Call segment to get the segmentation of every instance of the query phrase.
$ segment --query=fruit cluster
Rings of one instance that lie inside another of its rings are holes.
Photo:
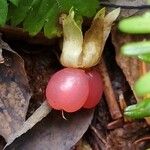
[[[52,108],[59,110],[63,110],[67,112],[74,112],[78,110],[83,107],[84,108],[91,108],[95,107],[98,103],[102,95],[103,91],[103,86],[101,78],[99,73],[95,70],[85,71],[81,69],[67,68],[65,68],[55,73],[49,81],[47,87],[46,91],[46,95],[48,102]]]

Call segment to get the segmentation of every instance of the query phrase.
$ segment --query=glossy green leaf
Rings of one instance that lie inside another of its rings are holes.
[[[126,19],[124,19],[120,21],[118,26],[119,30],[121,30],[123,32],[133,34],[139,34],[150,33],[150,25],[149,27],[150,21],[150,12],[145,13],[144,15],[140,16],[136,16],[130,17]]]
[[[46,18],[47,18],[46,21],[45,25],[44,26],[44,33],[46,37],[51,38],[55,37],[56,36],[60,36],[61,32],[59,27],[58,26],[58,22],[57,24],[58,20],[58,16],[59,10],[56,4],[49,10],[49,11]]]
[[[91,17],[96,14],[96,11],[98,7],[99,3],[99,1],[97,0],[91,0],[93,1],[89,0],[74,0],[73,3],[74,8],[76,12],[83,16],[90,17]]]
[[[150,115],[150,99],[145,99],[143,100],[137,104],[132,105],[127,107],[124,111],[124,115],[131,118],[136,119],[141,119],[147,117],[149,117]]]
[[[0,0],[0,26],[4,26],[7,18],[8,9],[8,5],[6,0]]]
[[[150,63],[150,53],[147,54],[139,55],[138,58],[143,61],[147,63]]]
[[[18,6],[18,4],[20,0],[9,0],[10,2],[17,6]]]
[[[30,9],[30,11],[23,24],[25,30],[29,32],[31,35],[35,35],[39,32],[41,31],[42,27],[43,27],[45,22],[47,21],[47,17],[48,13],[52,7],[53,5],[53,1],[51,0],[52,1],[48,0],[37,0],[37,3],[34,4],[32,9]]]
[[[135,56],[145,54],[150,53],[150,41],[139,41],[141,42],[136,42],[128,43],[122,46],[121,49],[121,53],[128,56]]]
[[[145,95],[150,93],[150,72],[148,73],[147,73],[138,79],[135,83],[134,87],[135,93],[139,96],[145,96]]]
[[[62,12],[63,13],[67,13],[67,15],[69,11],[73,6],[73,10],[74,8],[76,14],[75,18],[82,18],[82,16],[91,17],[96,13],[98,5],[99,5],[98,0],[92,0],[94,1],[88,0],[57,0],[10,0],[15,3],[10,3],[9,7],[9,11],[7,20],[10,20],[11,24],[11,25],[16,26],[22,23],[23,23],[23,28],[27,31],[28,31],[30,35],[35,35],[42,30],[44,30],[44,34],[49,38],[51,38],[55,36],[60,36],[61,33],[59,25],[59,18]],[[17,1],[19,2],[17,7],[12,4],[17,4]]]
[[[11,23],[14,27],[15,26],[19,24],[24,20],[27,15],[28,11],[32,8],[32,4],[33,0],[20,0],[19,5],[18,3],[18,7],[13,6],[15,5],[10,5],[8,13],[8,18],[11,19]]]
[[[96,14],[96,11],[99,4],[99,1],[97,0],[91,0],[93,1],[89,0],[57,0],[57,4],[60,10],[65,11],[63,12],[68,12],[72,6],[75,11],[75,13],[77,13],[83,16],[90,17],[91,17]]]

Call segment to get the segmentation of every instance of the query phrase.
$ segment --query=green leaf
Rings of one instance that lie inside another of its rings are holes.
[[[145,96],[145,95],[150,93],[150,72],[148,73],[147,73],[141,77],[137,80],[134,86],[135,93],[139,96]]]
[[[0,26],[4,26],[7,18],[8,9],[8,5],[6,0],[0,0]]]
[[[37,3],[34,4],[32,9],[30,9],[30,11],[28,15],[23,24],[25,30],[29,32],[31,35],[35,35],[39,32],[41,31],[42,27],[43,27],[45,22],[48,20],[47,15],[48,17],[48,13],[53,5],[54,1],[53,3],[53,0],[49,1],[51,0],[37,0]]]
[[[72,6],[75,11],[75,13],[77,13],[83,16],[90,17],[91,17],[96,14],[96,12],[99,2],[98,0],[91,0],[93,1],[89,0],[57,0],[57,4],[59,8],[60,9],[65,12],[68,12]]]
[[[127,107],[124,111],[124,115],[131,118],[136,119],[141,119],[145,117],[149,117],[150,115],[150,99],[145,99],[141,101],[137,104],[132,105]]]
[[[60,36],[60,30],[57,24],[58,20],[57,21],[58,17],[59,10],[56,4],[54,4],[54,5],[49,11],[46,18],[47,18],[46,22],[44,26],[44,33],[46,37],[51,38],[56,36]]]
[[[75,11],[77,11],[80,15],[88,17],[91,17],[96,14],[97,9],[99,4],[99,1],[97,0],[73,0],[74,7]]]
[[[33,0],[20,0],[19,5],[18,3],[18,7],[14,6],[15,5],[10,5],[8,13],[8,18],[12,19],[11,20],[11,25],[15,26],[21,23],[25,18],[28,12],[32,7],[32,4]]]
[[[122,46],[121,49],[121,53],[128,56],[134,56],[146,54],[150,53],[150,41],[141,41],[139,42],[134,42],[128,43]]]
[[[92,0],[94,1],[88,0],[39,0],[11,0],[14,1],[19,1],[17,8],[15,5],[14,5],[10,3],[9,10],[9,12],[7,20],[10,20],[11,24],[11,25],[15,26],[20,24],[23,23],[23,28],[27,31],[28,31],[30,35],[35,35],[43,29],[44,30],[44,34],[49,38],[51,38],[55,36],[60,36],[61,32],[59,24],[59,18],[62,12],[63,13],[67,13],[68,15],[69,10],[73,7],[77,15],[76,14],[75,18],[82,18],[82,16],[91,17],[95,14],[98,6],[98,0]]]
[[[150,53],[147,54],[139,55],[138,58],[147,63],[150,63]]]
[[[127,33],[134,34],[139,34],[150,33],[150,25],[149,27],[150,21],[150,12],[145,13],[144,15],[140,16],[135,16],[124,19],[119,22],[119,24],[118,29],[119,27],[120,31]]]
[[[8,0],[16,6],[18,6],[18,4],[20,0]]]

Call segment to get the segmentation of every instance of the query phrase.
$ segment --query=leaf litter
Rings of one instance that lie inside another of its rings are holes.
[[[116,53],[116,60],[118,64],[121,68],[125,75],[127,80],[128,81],[130,86],[137,101],[138,101],[141,99],[135,95],[133,88],[133,86],[136,80],[142,75],[148,71],[149,71],[150,67],[149,64],[144,63],[138,59],[133,57],[127,57],[120,54],[120,50],[122,45],[128,42],[137,41],[145,40],[146,39],[150,39],[150,36],[148,35],[143,35],[145,34],[138,36],[132,35],[120,33],[117,29],[117,27],[115,26],[112,31],[112,41],[115,47]],[[150,118],[148,117],[149,118],[145,118],[148,124],[150,124]]]
[[[18,138],[17,137],[19,136],[14,136],[15,138],[11,138],[11,140],[16,138],[17,138],[16,140],[9,146],[5,148],[8,149],[30,149],[30,148],[34,150],[39,146],[42,146],[39,148],[43,149],[43,146],[48,150],[54,145],[54,146],[58,146],[58,145],[63,147],[64,145],[64,149],[66,148],[70,149],[70,147],[74,145],[82,136],[87,129],[93,117],[93,111],[88,113],[85,111],[81,112],[83,111],[76,113],[71,116],[72,119],[69,118],[68,122],[62,119],[61,115],[58,113],[53,112],[44,119],[43,120],[34,126],[34,125],[35,121],[32,125],[32,121],[31,120],[31,124],[25,128],[25,130],[20,129],[20,130],[18,133],[20,132],[21,134],[19,134],[20,137]],[[77,139],[73,139],[74,136],[72,132],[74,130],[71,130],[70,126],[72,126],[74,128],[77,123],[79,123],[77,124],[81,123],[81,126],[78,127],[85,126],[82,128],[76,128],[75,131],[76,136],[74,137]],[[64,123],[64,124],[60,129],[58,125],[62,124],[60,123]],[[24,133],[25,132],[32,127],[35,126],[25,134],[22,133]],[[62,144],[57,144],[57,140],[62,142],[60,143]],[[110,140],[111,142],[111,138],[115,136],[113,135],[114,136],[109,135],[111,136]],[[50,143],[52,139],[52,146]],[[63,134],[59,134],[59,133],[63,132]],[[39,121],[42,119],[41,116]],[[24,134],[21,137],[20,135],[22,134]],[[34,113],[32,117],[31,115],[31,119],[34,115]],[[82,121],[80,123],[80,118]],[[28,121],[29,120],[27,120],[26,125]],[[66,128],[64,128],[65,126],[66,124]],[[112,145],[114,144],[112,141]],[[37,147],[35,148],[35,144]],[[85,116],[84,117],[80,117],[83,116]],[[86,119],[84,120],[83,118],[84,118]],[[64,131],[62,130],[63,128],[64,130]],[[67,136],[71,135],[70,136],[70,137]],[[88,123],[85,122],[87,121]],[[71,132],[67,132],[70,131],[71,131]],[[68,139],[70,140],[65,140]],[[65,142],[67,141],[68,143]]]
[[[16,133],[9,137],[9,141],[8,141],[7,145],[11,144],[17,138],[28,131],[30,129],[37,123],[43,119],[50,111],[50,110],[47,106],[46,102],[44,102],[28,119]],[[75,140],[74,144],[80,139],[82,134],[87,130],[89,123],[88,122],[91,122],[93,114],[93,110],[91,113],[91,115],[87,116],[86,116],[87,118],[84,117],[84,118],[80,116],[79,119],[78,123],[82,123],[80,124],[84,126],[83,127],[78,129],[77,131],[72,131],[72,128],[70,134],[74,135],[73,132],[77,132],[78,135]],[[116,16],[114,15],[115,11],[114,12],[114,13],[110,14],[109,13],[107,18],[106,16],[106,19],[104,31],[106,37],[105,38],[103,42],[105,43],[106,40],[110,31],[110,29],[112,22],[111,20],[113,20],[113,16]],[[62,137],[64,140],[64,142],[67,141],[71,140],[69,139],[66,140],[66,139]],[[119,12],[118,14],[119,8],[117,12],[116,10],[116,15],[119,14]],[[82,121],[80,121],[80,118],[82,118]],[[85,124],[83,124],[83,120],[84,120],[84,122]],[[47,137],[50,138],[52,137],[49,137],[50,135]],[[27,141],[27,145],[28,147],[28,143]],[[72,145],[70,147],[74,145],[72,143]],[[87,119],[89,120],[85,120],[84,119]],[[63,145],[65,144],[63,143],[62,143]],[[41,146],[43,145],[41,144],[40,144]],[[59,147],[61,147],[60,144]],[[64,146],[67,147],[67,145]],[[108,28],[109,30],[106,29]],[[103,47],[104,43],[102,46]],[[72,126],[71,122],[70,123]],[[69,128],[68,130],[70,130]],[[36,134],[35,132],[34,134]],[[69,124],[69,121],[68,122]],[[86,122],[87,121],[87,123]]]
[[[0,96],[1,94],[0,101],[0,121],[1,119],[0,126],[0,134],[4,137],[7,142],[9,141],[9,137],[15,133],[22,125],[25,121],[26,114],[28,109],[29,102],[31,95],[27,77],[24,66],[24,62],[22,58],[15,52],[9,47],[7,43],[3,42],[1,38],[0,39],[0,46],[2,50],[3,48],[3,57],[1,52],[1,58],[3,58],[3,63],[0,64],[0,73],[1,71],[0,78]]]
[[[125,75],[127,80],[129,83],[131,87],[132,90],[135,82],[142,74],[146,72],[150,69],[150,65],[146,63],[143,63],[140,59],[133,57],[128,57],[121,55],[120,50],[121,46],[126,43],[128,42],[137,41],[142,41],[146,39],[150,39],[150,36],[148,35],[144,35],[144,34],[139,36],[126,34],[121,33],[118,31],[116,26],[115,26],[112,31],[112,41],[115,47],[116,53],[116,60],[118,64],[122,69]],[[139,100],[137,96],[135,94],[135,97],[137,98],[137,102]]]
[[[76,144],[81,138],[91,123],[91,121],[93,117],[93,110],[86,110],[78,112],[71,114],[65,114],[67,120],[63,120],[61,113],[59,112],[54,111],[51,113],[39,123],[34,126],[31,130],[17,139],[10,145],[5,149],[8,150],[15,149],[20,150],[24,150],[28,149],[33,150],[41,149],[48,150],[52,149],[59,150],[59,149],[64,150],[70,150],[70,148]]]
[[[41,105],[38,109],[37,106],[34,110],[34,112],[22,125],[13,135],[9,136],[9,138],[5,147],[5,149],[9,148],[9,143],[10,144],[12,144],[10,146],[16,146],[15,144],[16,140],[21,142],[22,141],[22,137],[21,135],[25,136],[29,134],[30,136],[30,130],[31,132],[34,128],[34,124],[36,127],[36,122],[38,127],[41,122],[42,124],[42,129],[38,129],[38,131],[32,131],[35,133],[32,135],[38,135],[33,137],[32,138],[31,142],[32,141],[40,140],[39,145],[37,142],[37,146],[41,146],[41,147],[45,148],[45,142],[48,138],[55,146],[62,147],[64,144],[64,147],[68,147],[68,149],[77,143],[82,136],[84,134],[92,120],[94,111],[93,110],[89,111],[83,111],[76,114],[71,114],[68,118],[67,116],[67,121],[63,119],[61,113],[57,114],[56,117],[55,117],[50,118],[49,116],[45,124],[42,119],[51,111],[45,100],[42,104],[42,102],[45,98],[44,93],[47,82],[50,77],[51,74],[55,72],[58,68],[57,67],[56,59],[53,55],[50,47],[45,46],[47,47],[45,49],[40,47],[39,48],[35,48],[35,52],[34,53],[30,53],[31,49],[33,50],[33,48],[29,43],[28,47],[27,45],[23,46],[20,42],[16,42],[20,44],[13,46],[17,49],[22,49],[26,54],[22,52],[21,56],[25,61],[26,68],[31,89],[32,89],[33,95],[31,99],[32,101],[29,103],[40,103]],[[44,135],[49,129],[50,131],[50,132],[46,137],[42,135],[42,131],[39,135],[39,130],[44,130]],[[62,144],[56,144],[55,141],[58,138],[61,138]],[[23,147],[22,145],[22,149],[25,147],[29,147],[30,145],[27,140],[27,142]],[[58,117],[61,120],[58,120],[56,124],[55,122],[51,130],[51,124],[53,124]],[[60,135],[57,137],[57,129],[59,133],[60,131]],[[55,135],[56,137],[55,138],[51,137],[51,131],[54,137]],[[59,126],[63,121],[65,125]],[[47,142],[47,146],[48,148],[51,144]],[[29,108],[28,113],[30,113],[31,109]],[[31,66],[31,65],[35,67],[34,70]],[[75,124],[79,124],[77,128]],[[32,146],[32,150],[36,147]],[[70,133],[68,138],[67,136],[69,132]],[[64,129],[62,129],[62,126],[64,126]],[[43,138],[43,141],[41,141],[41,138]],[[24,48],[25,46],[25,50],[23,50]],[[55,63],[55,65],[53,64],[51,63]],[[39,123],[37,122],[42,121]],[[63,136],[65,135],[66,137]]]
[[[119,19],[122,19],[124,17],[129,17],[138,13],[139,14],[143,12],[143,10],[146,10],[146,8],[144,9],[140,9],[141,6],[146,6],[148,5],[147,0],[122,0],[123,1],[117,0],[101,0],[101,2],[99,2],[103,5],[102,6],[108,7],[106,8],[110,11],[116,7],[120,7],[121,8],[121,12],[119,16]]]

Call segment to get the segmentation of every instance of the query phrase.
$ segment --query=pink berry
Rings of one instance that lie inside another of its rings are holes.
[[[99,73],[95,70],[92,70],[87,73],[89,76],[89,94],[87,100],[83,106],[85,108],[92,108],[96,106],[99,102],[102,96],[103,90],[103,85],[101,77]]]
[[[89,94],[89,81],[88,76],[85,72],[85,71],[81,69],[65,68],[55,73],[51,78],[48,83],[46,90],[46,95],[48,102],[52,108],[59,110],[63,110],[67,112],[74,112],[80,109],[84,104]]]

